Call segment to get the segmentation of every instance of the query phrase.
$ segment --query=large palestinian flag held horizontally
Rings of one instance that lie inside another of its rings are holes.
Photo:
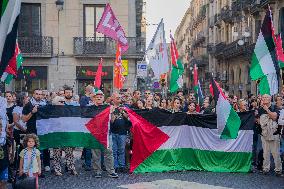
[[[217,128],[216,115],[189,115],[185,113],[179,113],[173,114],[167,111],[156,109],[146,111],[126,109],[132,124],[131,132],[133,137],[133,154],[131,160],[130,171],[135,173],[154,172],[159,172],[175,170],[202,170],[220,172],[249,172],[251,164],[253,134],[252,127],[254,123],[254,112],[239,113],[241,121],[241,126],[236,139],[229,139],[225,140],[221,139]],[[92,106],[88,107],[66,106],[47,106],[39,108],[37,115],[37,131],[39,136],[41,148],[74,147],[99,148],[102,149],[111,147],[109,135],[110,106],[104,106],[98,107]]]
[[[100,148],[109,147],[108,137],[109,121],[110,110],[109,106],[102,106],[98,107],[94,106],[85,107],[75,106],[44,106],[39,108],[37,115],[37,133],[39,137],[41,149],[49,148],[64,147],[75,147],[96,148]]]
[[[254,124],[254,116],[253,112],[239,113],[241,120],[241,125],[237,139],[224,140],[220,138],[217,127],[216,119],[216,115],[189,115],[185,113],[179,113],[173,114],[169,112],[157,109],[149,111],[136,111],[128,110],[129,116],[132,123],[133,145],[133,153],[131,162],[130,171],[135,173],[158,172],[177,170],[200,170],[219,172],[249,172],[251,165],[253,134],[252,127]],[[156,149],[146,157],[143,151],[148,151],[149,148]],[[155,129],[158,129],[156,137],[151,135]]]

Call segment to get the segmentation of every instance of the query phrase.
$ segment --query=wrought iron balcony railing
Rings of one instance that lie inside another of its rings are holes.
[[[116,41],[110,38],[104,37],[74,37],[74,56],[80,57],[89,56],[111,56],[111,57],[115,56],[116,50]],[[145,51],[146,39],[144,38],[129,37],[127,38],[129,46],[129,47],[125,55],[129,56],[133,56],[139,58],[143,56]]]
[[[228,7],[230,6],[226,6],[222,8],[220,14],[220,19],[224,21],[226,23],[231,23],[233,22],[232,17],[232,10]]]
[[[42,36],[24,37],[20,36],[18,38],[18,42],[20,50],[24,57],[52,57],[53,55],[53,39],[52,37]]]
[[[238,41],[240,40],[237,40],[225,46],[225,48],[223,50],[223,56],[225,59],[234,57],[242,55],[245,55],[247,57],[251,57],[253,50],[254,46],[252,42],[252,38],[247,38],[249,39],[245,39],[245,43],[242,46],[238,45]]]
[[[189,62],[193,65],[195,64],[199,67],[204,67],[208,65],[209,65],[209,61],[208,56],[206,58],[203,54],[203,56],[200,56],[196,58],[194,58]]]
[[[198,47],[199,45],[200,44],[204,42],[205,42],[206,38],[204,34],[206,32],[202,32],[198,33],[195,40],[193,41],[192,46],[194,48]]]
[[[221,23],[220,14],[215,14],[214,19],[214,25],[218,27],[220,27]]]

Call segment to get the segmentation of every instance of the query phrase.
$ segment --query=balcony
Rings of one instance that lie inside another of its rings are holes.
[[[201,32],[197,34],[196,38],[193,42],[192,44],[192,48],[196,48],[200,46],[199,45],[203,43],[204,41],[205,43],[206,38],[204,34],[204,32]]]
[[[250,13],[254,15],[254,14],[258,14],[261,10],[262,12],[262,8],[267,8],[265,7],[269,4],[273,4],[277,1],[273,0],[251,0],[250,11]]]
[[[232,17],[234,20],[234,22],[238,22],[241,21],[243,6],[244,2],[243,4],[243,0],[238,0],[233,2],[232,3],[231,7],[232,13]]]
[[[214,19],[214,25],[218,27],[222,26],[221,25],[221,23],[220,14],[215,14]]]
[[[74,37],[74,49],[73,49],[75,58],[76,57],[115,57],[116,49],[116,41],[110,38],[100,37],[102,38],[96,37],[98,38],[92,37]],[[128,50],[122,55],[129,57],[130,58],[143,58],[143,56],[145,52],[146,38],[141,38],[129,37],[127,38],[129,46]]]
[[[202,55],[196,58],[194,58],[189,62],[193,65],[195,64],[199,67],[204,67],[210,64],[209,63],[208,55]]]
[[[211,52],[209,53],[215,56],[217,58],[221,57],[223,54],[223,50],[225,47],[225,43],[223,42],[221,42],[215,45],[213,45],[212,44],[211,49],[207,49],[212,51],[208,51]]]
[[[226,23],[232,23],[233,21],[231,17],[232,17],[232,10],[230,10],[229,6],[226,6],[222,8],[220,14],[220,19],[224,21]]]
[[[53,39],[52,37],[42,36],[24,37],[19,36],[18,39],[18,41],[19,47],[24,58],[25,57],[46,57],[48,58],[53,56]]]
[[[243,55],[248,58],[250,58],[252,54],[254,48],[254,44],[252,42],[252,38],[248,38],[247,40],[246,38],[244,45],[240,46],[239,44],[238,46],[238,40],[235,41],[225,46],[225,48],[223,50],[223,56],[226,60],[227,59],[235,57],[242,55]]]

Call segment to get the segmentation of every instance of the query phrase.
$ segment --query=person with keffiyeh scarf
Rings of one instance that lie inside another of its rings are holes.
[[[39,143],[38,137],[34,134],[27,134],[24,139],[23,144],[25,148],[19,153],[20,158],[19,175],[22,176],[24,175],[28,177],[35,177],[36,179],[36,188],[38,188],[38,176],[41,175],[41,167],[40,152],[37,148]]]

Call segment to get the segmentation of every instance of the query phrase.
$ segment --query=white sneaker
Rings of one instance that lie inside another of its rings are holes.
[[[49,166],[45,166],[45,172],[50,172],[50,170],[51,170]]]

